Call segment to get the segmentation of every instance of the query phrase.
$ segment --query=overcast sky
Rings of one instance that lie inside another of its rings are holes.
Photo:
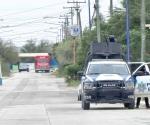
[[[56,42],[56,38],[58,34],[60,27],[60,25],[56,25],[60,22],[65,20],[59,19],[60,15],[64,15],[66,13],[70,11],[66,9],[63,9],[63,6],[73,6],[73,4],[67,4],[67,0],[0,0],[0,38],[7,40],[11,39],[17,46],[21,46],[26,43],[25,42],[26,40],[31,39],[39,39],[37,40],[43,39],[47,39],[51,41],[49,42]],[[86,4],[82,4],[80,5],[82,10],[81,13],[83,27],[88,26],[88,6],[87,2]],[[108,15],[109,1],[110,0],[99,0],[100,2],[100,10],[102,14],[106,16]],[[93,7],[95,0],[91,0],[91,16],[93,13]],[[120,4],[119,4],[121,0],[114,0],[114,6],[120,6]],[[56,17],[54,18],[50,18],[44,19],[42,18],[47,16],[52,17]],[[74,17],[74,23],[75,21],[75,15]],[[49,23],[55,23],[53,24],[47,24]],[[77,0],[80,1],[85,1],[83,0]],[[74,0],[70,0],[68,1],[72,1]]]

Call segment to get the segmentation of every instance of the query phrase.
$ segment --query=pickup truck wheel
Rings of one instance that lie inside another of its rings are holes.
[[[128,103],[124,103],[124,107],[127,108],[129,107],[129,104]]]
[[[81,101],[81,95],[78,95],[78,101]]]
[[[89,110],[90,108],[90,103],[85,101],[85,100],[82,99],[82,109],[85,110]]]
[[[135,107],[135,103],[133,101],[132,103],[128,103],[128,109],[134,109]]]

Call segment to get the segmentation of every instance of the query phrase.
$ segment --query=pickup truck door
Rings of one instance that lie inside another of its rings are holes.
[[[136,69],[134,73],[133,71],[133,74],[132,74],[135,79],[135,97],[150,97],[150,68],[149,70],[150,63],[145,63],[143,64]],[[145,69],[145,72],[143,72],[143,69]]]

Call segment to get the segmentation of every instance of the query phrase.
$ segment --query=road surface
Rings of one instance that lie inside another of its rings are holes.
[[[87,111],[82,110],[80,102],[77,101],[76,89],[67,87],[65,83],[63,78],[57,78],[48,73],[44,73],[23,72],[19,73],[16,73],[10,78],[4,80],[3,86],[0,86],[0,125],[101,125],[142,125],[150,125],[150,110],[146,109],[143,104],[139,109],[129,110],[123,108],[123,105],[119,104],[113,104],[115,105],[109,104],[91,105],[91,109]]]

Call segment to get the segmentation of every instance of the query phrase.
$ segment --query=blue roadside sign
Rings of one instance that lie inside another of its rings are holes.
[[[75,37],[80,35],[80,27],[78,25],[75,25],[71,26],[71,36],[74,36]]]

